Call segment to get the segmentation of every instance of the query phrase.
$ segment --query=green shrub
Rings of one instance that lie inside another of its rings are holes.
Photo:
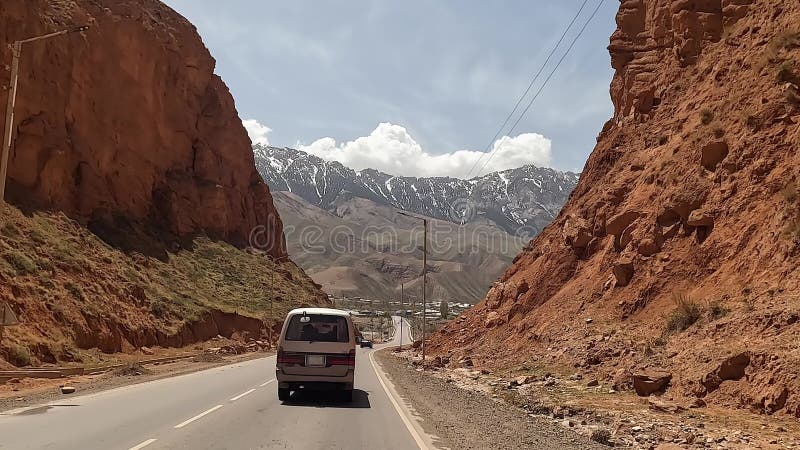
[[[711,110],[706,108],[706,109],[701,110],[700,115],[701,121],[704,125],[708,125],[712,122],[714,118],[714,114]]]
[[[702,309],[697,302],[692,299],[688,294],[676,294],[672,296],[677,308],[668,316],[667,329],[671,333],[684,331],[690,327],[702,317]]]
[[[11,250],[3,256],[17,272],[19,275],[30,274],[36,272],[38,268],[35,262],[19,251]]]
[[[85,301],[86,299],[85,295],[82,289],[77,285],[70,281],[67,281],[64,287],[75,299],[81,301]]]
[[[157,300],[151,303],[150,309],[153,315],[158,318],[166,318],[169,314],[169,308],[166,302],[162,300]]]
[[[9,362],[18,367],[29,366],[32,362],[32,357],[29,349],[26,347],[17,344],[13,344],[9,349]]]
[[[716,320],[721,318],[725,316],[729,313],[729,310],[718,301],[714,301],[709,304],[708,312],[710,320]]]
[[[611,432],[606,429],[597,429],[592,431],[590,438],[591,440],[604,445],[611,445]]]
[[[798,191],[796,182],[792,179],[782,190],[782,195],[785,201],[789,203],[793,203],[797,200],[798,196]]]
[[[0,233],[4,236],[15,238],[20,236],[19,230],[16,225],[10,222],[6,222],[0,229]]]
[[[784,61],[779,67],[776,77],[778,82],[785,83],[789,83],[794,82],[797,78],[794,73],[794,61]]]

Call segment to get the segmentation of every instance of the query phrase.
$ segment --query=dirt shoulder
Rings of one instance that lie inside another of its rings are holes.
[[[376,352],[376,358],[398,391],[413,408],[426,432],[434,436],[437,447],[455,449],[539,449],[548,448],[571,449],[599,449],[606,448],[585,437],[540,418],[529,416],[519,409],[507,404],[462,388],[456,384],[420,371],[408,364],[406,360],[395,356],[388,349]]]
[[[470,395],[501,402],[530,417],[586,437],[603,431],[612,447],[658,450],[693,449],[800,449],[800,423],[795,418],[784,416],[768,416],[705,405],[703,402],[685,403],[665,395],[660,396],[640,397],[631,391],[619,392],[604,380],[584,376],[578,372],[567,374],[532,367],[511,371],[475,370],[468,361],[442,366],[430,361],[425,375],[449,386],[456,386]],[[418,353],[407,351],[388,355],[395,363],[413,371],[419,370],[421,359]]]
[[[135,363],[99,374],[75,376],[53,379],[24,378],[0,385],[0,412],[47,403],[55,400],[99,392],[123,386],[137,384],[177,376],[244,361],[270,356],[275,353],[259,351],[237,355],[227,355],[201,354],[196,357],[164,363],[141,365]],[[61,394],[60,386],[75,387],[75,394]]]

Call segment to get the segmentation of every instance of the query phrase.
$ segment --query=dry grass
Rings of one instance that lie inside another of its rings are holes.
[[[14,269],[18,275],[23,275],[32,274],[36,272],[38,268],[36,263],[23,253],[15,250],[10,250],[3,255],[3,256]]]
[[[606,429],[597,429],[591,432],[590,438],[591,440],[599,443],[603,445],[611,445],[611,432]]]
[[[668,317],[666,329],[669,333],[673,333],[685,331],[699,320],[703,316],[703,311],[700,305],[689,295],[685,293],[677,293],[673,295],[673,301],[676,307]]]

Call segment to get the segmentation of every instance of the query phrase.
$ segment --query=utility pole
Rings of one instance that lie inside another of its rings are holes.
[[[2,146],[2,150],[0,154],[0,203],[5,202],[5,188],[9,162],[8,163],[13,134],[14,111],[18,87],[19,67],[19,62],[21,55],[22,45],[28,43],[66,34],[85,31],[89,29],[89,26],[84,25],[56,32],[17,41],[12,44],[12,60],[10,78],[10,83],[8,87],[8,99],[5,117],[5,128]]]
[[[426,301],[427,279],[427,243],[428,245],[427,232],[428,224],[427,219],[423,219],[424,234],[423,251],[423,275],[422,292],[423,314],[422,352],[422,367],[425,371],[426,343],[425,339],[426,337],[426,317],[427,307]]]
[[[425,364],[426,348],[425,350],[426,327],[426,313],[427,305],[426,300],[427,278],[427,253],[428,237],[427,239],[428,222],[427,218],[409,214],[402,211],[397,211],[398,214],[420,220],[423,222],[423,264],[422,279],[423,277],[422,288],[422,338],[421,342],[422,348],[422,366],[424,371]]]
[[[405,314],[403,303],[404,301],[404,283],[401,283],[400,309],[401,312],[400,317],[400,339],[399,348],[402,352],[403,332],[403,318]]]

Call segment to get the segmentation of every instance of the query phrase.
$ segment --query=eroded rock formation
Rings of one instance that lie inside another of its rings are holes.
[[[771,413],[779,411],[800,416],[800,358],[796,351],[800,328],[797,320],[800,241],[800,202],[796,185],[800,166],[800,105],[795,96],[800,63],[800,3],[787,0],[623,0],[617,18],[618,28],[611,38],[611,62],[616,72],[610,88],[615,114],[604,126],[575,191],[557,219],[524,250],[478,306],[445,327],[430,343],[431,355],[449,355],[452,361],[469,354],[476,367],[552,364],[594,372],[610,381],[622,374],[657,372],[671,374],[670,395],[702,396],[707,402]],[[523,283],[529,288],[519,293],[513,287]]]
[[[284,254],[282,227],[269,192],[255,168],[249,139],[241,123],[227,87],[214,72],[215,63],[191,23],[157,0],[124,0],[55,2],[43,0],[4,0],[0,15],[0,83],[7,86],[11,53],[7,43],[81,24],[92,26],[87,32],[24,45],[16,114],[16,138],[10,160],[9,195],[13,202],[63,210],[79,221],[104,227],[129,220],[154,225],[179,237],[203,232],[243,246],[253,227],[266,227],[274,255]]]

